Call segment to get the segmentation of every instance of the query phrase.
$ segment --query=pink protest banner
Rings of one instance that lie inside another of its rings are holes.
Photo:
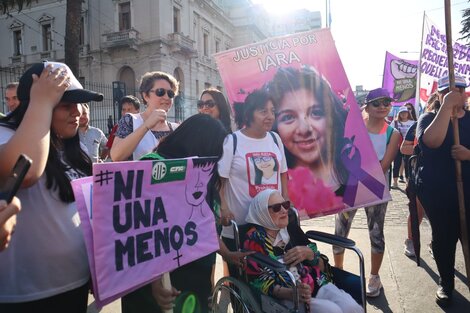
[[[440,77],[448,75],[447,47],[445,30],[443,33],[426,15],[425,18],[422,39],[422,47],[420,63],[420,104],[423,109],[426,105],[426,103],[431,94],[437,90],[437,82]],[[454,70],[456,75],[460,75],[466,79],[467,85],[470,81],[470,46],[453,41]],[[467,94],[470,95],[469,89],[467,89]]]
[[[330,214],[359,207],[381,203],[390,200],[390,195],[385,178],[365,127],[359,107],[356,102],[335,46],[329,28],[280,37],[270,38],[264,41],[236,48],[219,53],[215,57],[230,103],[243,101],[250,92],[256,89],[265,89],[273,98],[275,108],[278,114],[273,130],[279,134],[284,144],[289,169],[289,196],[299,210],[302,218],[306,218]],[[308,125],[301,124],[308,120]]]
[[[81,221],[88,219],[83,228],[88,249],[97,305],[104,305],[129,292],[154,280],[161,275],[209,254],[219,249],[214,216],[209,206],[206,202],[207,186],[215,166],[215,158],[192,158],[187,159],[107,163],[93,165],[92,205],[90,210],[92,218],[90,222],[83,185],[89,181],[79,181],[74,184]]]
[[[416,86],[417,82],[418,60],[408,60],[400,58],[386,51],[382,88],[387,90],[395,101],[392,105],[397,106],[401,106],[408,102],[415,105]]]

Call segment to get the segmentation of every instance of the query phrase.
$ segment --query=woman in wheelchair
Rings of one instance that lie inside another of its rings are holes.
[[[305,304],[300,305],[300,309],[305,308],[305,312],[363,312],[362,307],[346,292],[336,287],[325,273],[325,265],[315,243],[305,244],[305,235],[300,228],[289,225],[288,210],[291,204],[284,199],[277,190],[268,189],[259,193],[251,202],[246,220],[252,226],[247,233],[244,248],[248,250],[253,250],[266,255],[287,265],[297,281],[299,301]],[[287,272],[276,272],[259,265],[252,260],[248,260],[246,270],[250,285],[262,293],[281,300],[284,305],[293,306],[294,289]]]

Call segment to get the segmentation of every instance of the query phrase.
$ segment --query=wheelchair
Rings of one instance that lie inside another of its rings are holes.
[[[235,278],[230,276],[222,277],[216,284],[213,291],[211,307],[214,313],[224,313],[228,312],[241,313],[261,313],[265,312],[274,313],[292,313],[299,312],[299,303],[296,282],[293,274],[289,272],[285,265],[261,253],[257,253],[247,256],[247,260],[255,261],[259,266],[266,267],[275,272],[285,272],[290,277],[293,288],[293,307],[288,307],[276,299],[261,293],[250,286],[248,282],[248,276],[239,268],[239,278]],[[306,231],[308,239],[342,247],[346,249],[354,251],[357,255],[359,260],[359,275],[354,274],[337,268],[332,267],[333,278],[333,282],[337,287],[346,291],[361,305],[366,313],[366,299],[365,280],[364,259],[362,254],[353,240],[318,231]],[[234,231],[235,245],[239,251],[241,251],[239,226],[232,220],[232,227]],[[289,211],[289,223],[296,223],[300,226],[297,212],[293,207]]]

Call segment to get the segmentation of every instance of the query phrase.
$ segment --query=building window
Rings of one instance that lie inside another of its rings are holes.
[[[173,10],[173,31],[174,33],[178,33],[181,31],[180,28],[180,11],[178,8],[174,7]]]
[[[51,24],[43,24],[42,27],[42,37],[43,47],[43,51],[51,51],[52,49],[52,39]]]
[[[14,32],[13,30],[14,50],[14,56],[22,55],[22,37],[21,30],[15,30]]]
[[[199,80],[196,80],[196,95],[199,95],[200,92],[199,87]]]
[[[129,30],[131,27],[131,21],[130,6],[130,2],[119,3],[119,31]]]
[[[203,48],[204,56],[208,56],[209,54],[209,37],[207,33],[204,33],[203,36]]]
[[[85,28],[84,17],[81,17],[80,20],[80,30],[79,41],[79,45],[81,46],[85,44],[85,40],[84,29]]]
[[[221,41],[217,40],[215,42],[215,51],[217,54],[220,50],[220,42]]]

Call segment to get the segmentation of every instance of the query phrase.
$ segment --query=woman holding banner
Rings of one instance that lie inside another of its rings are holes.
[[[397,153],[400,139],[400,134],[391,126],[386,123],[385,118],[390,113],[392,99],[387,90],[380,88],[369,91],[365,101],[366,105],[365,110],[369,116],[365,123],[376,154],[386,178],[392,161],[393,161]],[[383,258],[385,246],[384,229],[384,221],[388,202],[365,207],[367,218],[371,248],[371,267],[369,280],[366,293],[368,297],[379,297],[382,286],[379,273]],[[343,212],[338,214],[335,219],[335,234],[343,237],[347,237],[351,228],[352,222],[357,210]],[[333,246],[335,266],[339,268],[343,268],[344,254],[344,248]]]
[[[190,293],[195,295],[201,312],[208,312],[208,299],[212,291],[211,275],[212,267],[215,262],[215,252],[202,258],[182,266],[170,273],[173,290],[167,290],[163,287],[161,279],[140,288],[122,298],[121,303],[123,313],[151,313],[160,312],[160,307],[164,309],[171,308],[174,302],[179,303],[178,296],[182,293],[181,300]],[[183,158],[195,156],[204,157],[221,157],[223,142],[227,132],[221,122],[205,114],[196,114],[186,120],[172,133],[163,139],[153,153],[145,155],[142,159],[149,160]],[[206,200],[212,208],[214,193],[218,191],[219,181],[217,173],[215,170],[207,188]]]
[[[467,84],[464,78],[455,74],[455,90],[449,90],[449,77],[441,77],[438,82],[438,91],[439,101],[434,102],[434,106],[440,106],[439,110],[430,111],[431,107],[419,119],[416,133],[422,153],[422,170],[419,175],[423,182],[418,187],[417,193],[431,224],[432,232],[432,245],[433,255],[440,275],[439,286],[436,293],[436,302],[443,307],[450,305],[454,288],[454,273],[456,245],[461,233],[456,179],[455,160],[461,160],[461,166],[467,225],[470,225],[470,112],[464,109],[467,99],[465,92]],[[453,114],[457,116],[460,138],[460,145],[453,145],[453,131],[451,120]]]
[[[92,161],[81,148],[78,132],[79,118],[82,111],[81,103],[92,101],[102,101],[103,95],[84,89],[67,66],[62,63],[46,62],[35,64],[24,73],[20,79],[17,94],[20,101],[19,107],[8,116],[0,120],[0,177],[7,176],[21,153],[28,155],[33,161],[17,196],[21,201],[23,211],[18,215],[15,233],[7,250],[0,253],[0,312],[64,312],[85,313],[87,308],[90,274],[86,249],[70,180],[90,175],[92,171]]]
[[[173,99],[178,93],[179,83],[173,76],[164,72],[155,71],[146,73],[142,76],[140,88],[140,92],[146,107],[144,112],[135,114],[129,113],[122,117],[118,123],[118,127],[110,154],[113,161],[124,161],[130,159],[138,160],[142,156],[152,151],[158,144],[160,140],[172,132],[178,127],[178,124],[167,121],[167,114],[173,103]]]
[[[273,99],[277,114],[274,130],[279,134],[286,148],[286,156],[288,168],[293,168],[300,166],[309,168],[316,178],[321,179],[325,185],[341,196],[344,191],[344,186],[348,177],[348,172],[341,160],[341,152],[344,145],[344,131],[347,112],[343,107],[343,103],[333,92],[328,82],[312,69],[304,67],[300,70],[288,67],[279,69],[273,78],[265,87]]]

